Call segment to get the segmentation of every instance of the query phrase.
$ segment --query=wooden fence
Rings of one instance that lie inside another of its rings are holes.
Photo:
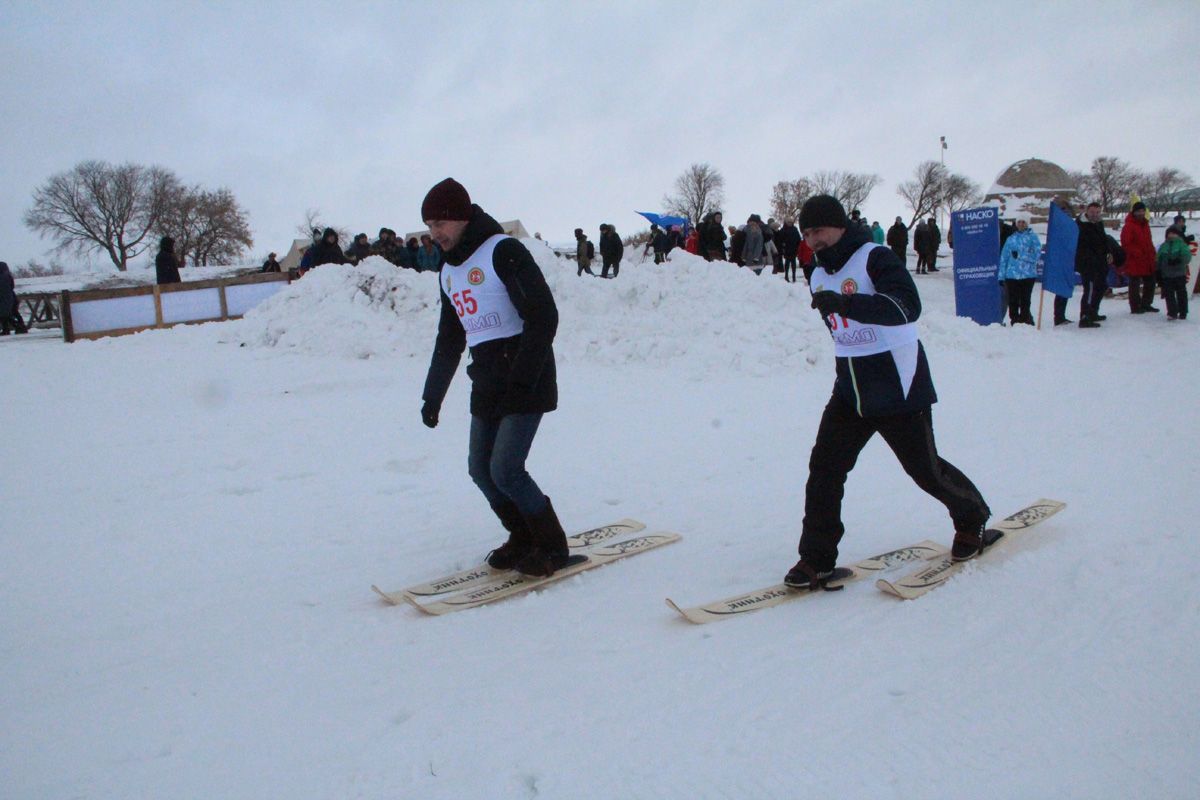
[[[239,318],[248,310],[286,286],[295,276],[291,273],[256,273],[236,277],[137,287],[60,292],[59,308],[65,342],[129,334],[153,328],[166,328],[178,325]]]

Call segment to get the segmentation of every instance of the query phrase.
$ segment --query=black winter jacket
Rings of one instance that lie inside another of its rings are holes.
[[[1108,272],[1108,235],[1102,220],[1094,223],[1080,217],[1077,221],[1079,232],[1074,269],[1082,275],[1099,277],[1106,276]]]
[[[723,258],[725,253],[725,244],[727,237],[723,223],[715,220],[711,213],[699,227],[699,239],[698,244],[702,255],[719,251]]]
[[[886,242],[889,247],[898,248],[902,249],[907,247],[909,239],[909,234],[908,229],[902,222],[897,222],[890,227],[886,235]]]
[[[340,247],[336,242],[331,243],[323,239],[312,247],[312,253],[311,266],[314,267],[329,263],[342,264],[348,264],[349,260],[342,251]]]
[[[795,225],[784,224],[776,234],[776,248],[781,255],[786,258],[795,258],[797,254],[797,250],[801,239],[801,235],[799,230]]]
[[[927,408],[937,400],[924,348],[918,340],[917,368],[909,391],[905,395],[894,357],[890,351],[868,356],[837,357],[834,393],[863,417],[919,412]],[[892,326],[915,322],[921,314],[920,298],[910,273],[890,249],[878,245],[869,254],[866,268],[875,288],[874,295],[852,294],[847,299],[846,317],[862,323]],[[811,276],[813,269],[820,268],[831,274],[839,271],[861,246],[872,241],[870,229],[851,225],[836,244],[817,253],[817,267],[806,268],[806,276]]]
[[[618,262],[622,259],[623,255],[624,246],[619,235],[610,231],[606,231],[600,238],[600,250],[604,259],[611,262]]]
[[[553,297],[540,269],[527,249],[515,238],[507,238],[498,243],[493,253],[493,266],[523,322],[523,332],[516,336],[488,341],[471,348],[467,373],[472,381],[470,414],[486,419],[496,419],[512,413],[545,413],[556,409],[558,400],[555,361],[552,346],[558,323],[558,313]],[[437,337],[422,396],[424,401],[440,409],[466,345],[466,334],[452,303],[443,290]],[[459,244],[445,255],[446,262],[455,266],[463,264],[489,237],[503,232],[501,225],[476,205],[472,205],[473,215]]]
[[[156,271],[156,279],[158,284],[180,283],[181,279],[179,269],[179,261],[173,252],[164,250],[160,250],[155,259]]]

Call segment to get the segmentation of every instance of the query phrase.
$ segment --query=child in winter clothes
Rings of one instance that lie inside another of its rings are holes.
[[[1178,227],[1172,225],[1166,229],[1166,239],[1157,252],[1156,266],[1162,277],[1162,283],[1167,305],[1168,320],[1186,319],[1188,310],[1187,276],[1191,253]]]
[[[1041,250],[1040,237],[1028,226],[1028,217],[1019,217],[1016,224],[1016,231],[1007,238],[1002,249],[999,267],[998,278],[1007,287],[1010,324],[1034,324],[1030,308],[1033,285],[1037,276],[1037,264]]]

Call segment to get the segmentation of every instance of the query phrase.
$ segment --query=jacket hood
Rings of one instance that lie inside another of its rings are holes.
[[[472,214],[459,243],[451,250],[445,254],[446,261],[455,266],[462,264],[489,238],[494,235],[503,233],[503,229],[497,221],[485,212],[476,204],[472,204]]]

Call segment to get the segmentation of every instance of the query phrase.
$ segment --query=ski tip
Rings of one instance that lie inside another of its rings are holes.
[[[669,598],[665,598],[666,604],[676,612],[685,621],[692,624],[701,624],[702,621],[695,618]]]
[[[385,602],[393,606],[402,604],[403,600],[397,598],[393,595],[380,589],[377,585],[372,584],[371,589]]]
[[[903,596],[892,583],[885,579],[880,578],[875,581],[876,588],[891,596],[903,599]]]

